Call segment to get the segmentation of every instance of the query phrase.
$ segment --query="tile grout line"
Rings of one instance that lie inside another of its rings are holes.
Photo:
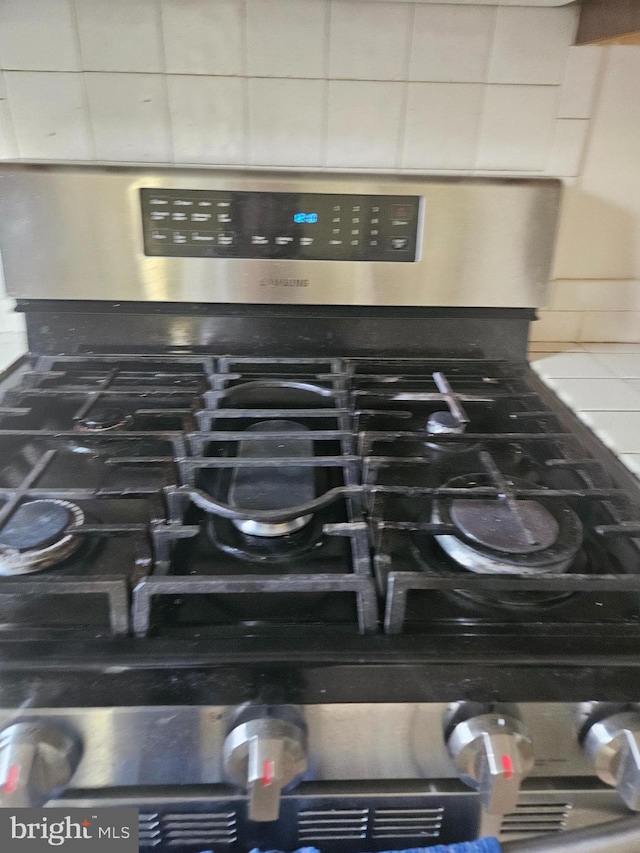
[[[248,51],[248,4],[247,0],[242,0],[241,5],[241,32],[242,58],[242,66],[243,74],[241,75],[242,83],[243,107],[242,111],[243,125],[242,157],[244,163],[253,165],[252,161],[251,144],[250,81],[248,73],[249,62]]]
[[[593,143],[593,121],[602,97],[602,92],[604,79],[610,60],[610,51],[605,46],[599,59],[598,69],[594,86],[594,90],[591,98],[589,123],[586,137],[583,146],[580,159],[577,178],[581,176]]]
[[[278,79],[286,80],[290,79],[314,81],[321,79],[328,79],[340,82],[405,82],[400,80],[392,80],[380,77],[329,77],[325,78],[287,75],[247,74],[220,74],[185,72],[122,70],[97,70],[83,69],[77,70],[7,68],[3,71],[15,74],[57,74],[78,75],[88,73],[96,74],[121,75],[159,76],[157,75],[203,78],[211,77],[230,78],[243,78],[248,76],[252,79]],[[425,83],[452,86],[492,86],[510,88],[520,88],[524,86],[534,88],[558,88],[561,84],[555,83],[493,83],[488,85],[486,81],[470,80],[457,80],[451,81],[435,80],[426,78],[409,81],[413,83]]]
[[[19,158],[21,154],[15,120],[13,114],[6,75],[4,69],[0,73],[2,78],[3,86],[6,94],[4,102],[5,104],[5,112],[8,134],[8,146]]]
[[[173,118],[170,103],[169,78],[166,65],[166,48],[164,34],[164,20],[162,4],[162,0],[155,0],[155,8],[156,12],[155,17],[162,72],[164,80],[163,88],[165,100],[164,111],[168,146],[167,151],[169,162],[175,163],[175,142],[173,132]]]
[[[97,154],[96,144],[88,88],[88,79],[84,69],[84,63],[77,15],[76,0],[69,0],[69,8],[73,29],[74,37],[80,65],[80,71],[70,73],[78,73],[82,75],[82,91],[86,118],[88,141],[90,152],[90,160],[95,161]],[[67,72],[58,72],[61,73],[69,73]]]
[[[496,36],[498,23],[498,7],[493,7],[493,30],[484,70],[482,84],[484,88],[479,122],[474,143],[475,153],[472,169],[477,172],[480,168],[479,164],[482,140],[485,128],[486,110],[489,93],[489,81],[491,64],[495,49]]]
[[[325,0],[324,23],[325,30],[324,34],[323,51],[323,69],[324,81],[322,97],[322,127],[320,157],[321,168],[328,169],[329,133],[330,84],[330,64],[331,42],[332,12],[332,0]]]
[[[405,37],[405,52],[404,79],[402,83],[401,102],[400,106],[399,123],[396,145],[397,147],[395,162],[396,168],[402,169],[404,161],[404,153],[406,137],[408,116],[409,84],[410,71],[414,45],[415,24],[416,14],[416,4],[412,2],[407,19],[407,31]]]

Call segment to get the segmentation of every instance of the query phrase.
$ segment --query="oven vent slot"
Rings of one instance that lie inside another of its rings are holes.
[[[157,813],[140,813],[138,818],[139,826],[139,848],[151,848],[155,847],[161,843],[161,832],[159,816]]]
[[[442,824],[444,809],[440,808],[411,808],[377,809],[374,814],[372,825],[371,837],[376,839],[395,838],[437,838],[440,834]]]
[[[566,803],[536,803],[534,804],[519,804],[515,812],[505,815],[501,828],[501,835],[508,836],[538,834],[556,832],[564,830],[571,805]]]
[[[328,810],[319,810],[301,811],[298,815],[298,829],[300,842],[336,840],[363,839],[367,837],[369,822],[369,809],[330,809]]]
[[[162,844],[169,848],[184,848],[208,846],[231,845],[237,841],[237,825],[236,812],[204,813],[174,813],[163,815],[160,821],[158,814],[141,814],[139,820],[139,847],[144,848],[152,848]]]

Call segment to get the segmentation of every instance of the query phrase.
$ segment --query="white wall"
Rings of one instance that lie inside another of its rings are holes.
[[[601,73],[602,48],[573,48],[578,7],[537,8],[330,0],[0,0],[0,158],[42,161],[162,162],[496,174],[552,175],[579,181],[568,196],[559,253],[554,301],[537,326],[538,338],[574,339],[595,326],[588,318],[611,286],[577,285],[575,280],[640,276],[618,258],[594,221],[587,235],[579,222],[592,210],[605,210],[606,229],[615,230],[627,182],[619,177],[619,197],[610,198],[605,127],[623,118],[625,99],[640,101],[627,75],[639,67],[620,69],[624,93],[620,95],[614,81],[618,50],[639,58],[640,48],[606,49],[607,60]],[[633,135],[638,125],[636,114],[620,128]],[[632,288],[615,303],[626,313]],[[627,321],[629,337],[637,318]],[[594,91],[599,88],[594,122]]]
[[[579,176],[566,191],[556,262],[555,275],[549,312],[544,312],[534,331],[537,340],[614,341],[640,342],[640,47],[606,47],[604,55],[593,114]]]

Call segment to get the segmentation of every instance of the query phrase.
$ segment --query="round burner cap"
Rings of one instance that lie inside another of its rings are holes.
[[[426,427],[428,433],[434,435],[440,434],[445,435],[459,435],[464,433],[465,429],[465,423],[461,423],[450,411],[437,411],[429,416]]]
[[[21,504],[0,532],[0,546],[21,551],[27,551],[45,548],[62,538],[65,534],[66,529],[73,519],[70,509],[61,502],[50,500],[35,500]]]
[[[505,553],[522,554],[532,553],[549,548],[557,541],[559,533],[559,524],[552,514],[539,502],[532,500],[518,500],[517,505],[520,522],[506,502],[499,500],[455,499],[451,505],[450,514],[452,522],[467,539],[496,551]]]

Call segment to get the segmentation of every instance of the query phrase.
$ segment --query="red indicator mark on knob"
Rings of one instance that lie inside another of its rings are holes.
[[[274,779],[275,773],[275,765],[273,760],[265,760],[263,763],[262,784],[265,786],[268,786],[272,784]]]
[[[12,765],[8,771],[7,777],[2,787],[2,791],[8,794],[12,794],[16,792],[18,785],[20,773],[20,765]]]
[[[513,763],[511,758],[508,754],[503,754],[501,758],[501,762],[503,770],[503,774],[504,778],[508,780],[512,778],[514,774]]]

